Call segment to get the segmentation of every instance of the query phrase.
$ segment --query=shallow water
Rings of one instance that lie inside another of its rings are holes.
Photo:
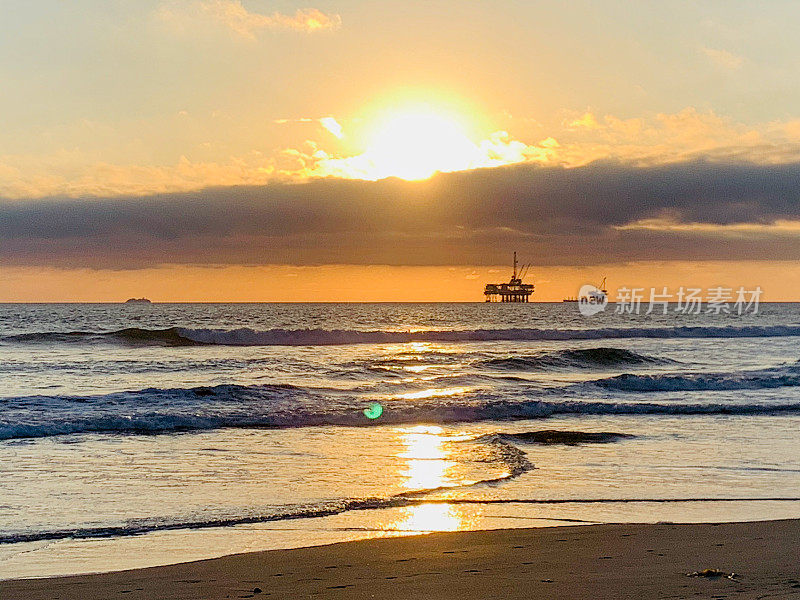
[[[758,315],[579,315],[576,305],[418,304],[0,305],[0,577],[36,576],[161,564],[249,550],[307,545],[367,537],[445,530],[607,521],[738,520],[800,516],[800,450],[795,442],[800,419],[800,305],[762,305]],[[552,439],[541,430],[627,434],[609,439]]]

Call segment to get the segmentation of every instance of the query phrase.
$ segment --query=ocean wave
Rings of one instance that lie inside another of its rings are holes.
[[[7,544],[57,540],[118,537],[129,537],[156,532],[223,527],[288,520],[329,516],[353,510],[370,510],[405,506],[418,503],[414,498],[392,497],[385,498],[349,499],[329,501],[316,504],[287,506],[260,514],[248,514],[191,519],[133,519],[119,525],[115,525],[32,531],[0,533],[0,544]]]
[[[193,519],[145,519],[131,520],[119,525],[13,532],[0,532],[0,545],[69,539],[80,539],[136,536],[156,532],[238,526],[270,522],[330,516],[356,510],[375,510],[431,504],[468,505],[524,504],[547,505],[594,504],[675,503],[769,502],[800,502],[800,497],[662,497],[640,498],[623,497],[615,498],[483,498],[416,498],[400,495],[386,498],[347,499],[325,502],[317,504],[288,506],[259,514],[249,514]]]
[[[115,537],[127,537],[162,531],[224,527],[257,523],[329,516],[355,510],[373,510],[407,506],[425,503],[424,497],[434,493],[496,484],[516,478],[534,468],[524,452],[509,442],[495,438],[468,440],[479,453],[473,455],[473,460],[502,464],[504,468],[503,473],[495,477],[467,483],[412,490],[381,498],[345,498],[309,504],[274,507],[260,513],[214,516],[203,519],[157,518],[128,520],[124,524],[38,531],[0,533],[0,544],[56,540],[70,538],[77,539]]]
[[[747,338],[800,336],[800,326],[790,325],[765,326],[616,328],[577,329],[551,329],[529,328],[402,331],[374,330],[280,329],[256,330],[248,328],[232,329],[212,329],[173,327],[164,329],[128,328],[116,331],[96,332],[88,331],[31,333],[3,336],[0,341],[7,343],[25,343],[110,342],[123,344],[265,346],[307,346],[422,342],[506,341],[631,339],[636,338]]]
[[[534,466],[529,460],[525,452],[507,440],[499,436],[491,437],[482,436],[472,441],[479,443],[483,443],[492,448],[493,454],[486,458],[479,459],[483,462],[501,462],[509,469],[506,473],[496,478],[481,481],[473,485],[478,485],[490,483],[496,483],[517,477],[522,474],[534,468]]]
[[[774,389],[774,388],[800,386],[800,370],[796,366],[756,371],[745,371],[733,373],[641,374],[623,374],[593,381],[588,383],[610,390],[626,392],[730,391],[741,390]]]
[[[372,420],[363,413],[368,404],[367,400],[338,391],[282,385],[220,385],[211,387],[164,389],[155,388],[96,396],[40,396],[0,399],[0,440],[89,433],[154,434],[227,428],[287,428],[317,426],[366,426],[422,423],[439,424],[462,422],[505,421],[545,418],[556,415],[642,415],[653,414],[676,415],[757,415],[800,414],[800,402],[685,403],[672,401],[660,403],[638,401],[622,402],[555,399],[552,394],[514,400],[502,399],[485,391],[461,394],[458,398],[436,397],[413,400],[384,400],[382,417]]]
[[[488,359],[481,362],[482,366],[505,370],[517,370],[521,371],[532,370],[575,368],[595,368],[628,365],[657,364],[664,364],[676,362],[670,360],[644,355],[628,350],[610,347],[599,347],[595,348],[561,350],[534,355],[512,356]]]
[[[538,430],[515,433],[500,433],[488,434],[488,437],[528,444],[555,445],[575,445],[587,443],[608,443],[636,437],[629,434],[610,432],[591,432],[560,430]]]
[[[2,336],[0,341],[7,343],[77,343],[108,342],[135,345],[188,346],[201,344],[182,335],[179,328],[152,329],[138,328],[133,327],[112,331],[99,332],[85,331],[57,332],[39,332]]]

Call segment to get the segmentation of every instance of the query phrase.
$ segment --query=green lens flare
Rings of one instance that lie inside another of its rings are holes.
[[[383,413],[383,408],[381,404],[376,402],[372,402],[369,407],[364,409],[363,412],[366,417],[370,419],[376,419],[380,417]]]

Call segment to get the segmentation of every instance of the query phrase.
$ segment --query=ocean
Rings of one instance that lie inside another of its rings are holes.
[[[4,304],[0,312],[0,578],[91,572],[164,564],[254,550],[304,546],[380,536],[408,535],[433,531],[640,521],[721,521],[800,517],[800,304],[762,304],[757,314],[680,314],[617,314],[613,304],[600,314],[582,317],[576,304],[377,304]]]

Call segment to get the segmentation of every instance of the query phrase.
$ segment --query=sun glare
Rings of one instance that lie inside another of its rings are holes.
[[[370,138],[364,157],[370,162],[376,176],[380,178],[393,176],[411,180],[425,179],[440,171],[445,172],[469,169],[476,161],[480,152],[478,146],[470,140],[465,131],[456,118],[429,109],[395,113],[379,122]]]
[[[414,94],[407,100],[379,101],[363,110],[360,117],[351,119],[345,128],[330,116],[319,121],[322,126],[342,141],[342,149],[346,154],[332,154],[317,147],[304,172],[310,177],[328,177],[373,180],[395,177],[407,180],[425,180],[440,172],[451,172],[493,167],[531,161],[548,161],[559,143],[550,137],[533,146],[514,139],[505,130],[494,130],[494,125],[484,118],[479,108],[446,96],[431,100],[436,94],[429,90],[422,94]]]

